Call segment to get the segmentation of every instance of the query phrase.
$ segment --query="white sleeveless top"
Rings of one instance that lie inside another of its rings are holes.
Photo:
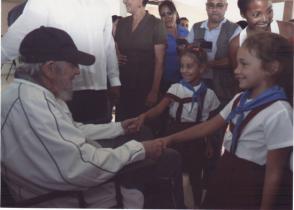
[[[239,39],[239,46],[241,46],[243,42],[244,42],[247,37],[247,28],[248,26],[240,32]],[[273,20],[275,21],[272,21],[270,25],[271,31],[273,33],[280,34],[279,26],[278,25],[277,21]]]

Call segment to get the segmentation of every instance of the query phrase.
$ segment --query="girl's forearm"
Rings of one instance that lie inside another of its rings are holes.
[[[196,125],[180,132],[174,134],[168,137],[169,139],[168,141],[173,144],[174,143],[188,141],[198,138],[201,138],[212,134],[218,129],[224,126],[225,124],[225,122],[223,118],[219,115],[218,115],[207,121]]]
[[[273,208],[273,204],[274,204],[276,200],[276,196],[280,187],[280,186],[287,161],[292,147],[288,147],[286,148],[276,149],[268,151],[266,163],[266,169],[264,181],[263,193],[261,205],[260,209],[268,210]]]
[[[282,173],[275,173],[270,174],[266,173],[268,175],[266,175],[264,184],[262,200],[260,209],[263,210],[269,210],[273,208],[273,205],[276,199],[276,194],[277,196],[278,191],[281,181],[282,177]]]

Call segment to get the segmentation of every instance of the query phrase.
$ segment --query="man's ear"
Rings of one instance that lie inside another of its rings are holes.
[[[54,79],[55,72],[54,69],[54,62],[52,61],[48,61],[41,66],[41,70],[44,76],[49,79]]]

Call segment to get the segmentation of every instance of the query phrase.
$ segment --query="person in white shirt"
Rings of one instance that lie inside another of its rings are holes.
[[[107,79],[109,80],[111,88],[110,89],[111,98],[115,100],[119,97],[120,81],[117,60],[112,32],[112,22],[109,5],[103,0],[61,0],[28,0],[22,13],[12,25],[8,28],[8,32],[2,37],[1,56],[2,63],[16,58],[19,54],[18,50],[21,41],[28,32],[43,25],[62,29],[69,33],[78,47],[88,53],[95,55],[96,59],[93,65],[86,66],[80,64],[80,74],[77,75],[73,83],[74,92],[72,101],[68,104],[75,120],[80,122],[89,123],[104,123],[110,121],[108,108]]]
[[[68,108],[64,101],[72,98],[72,81],[80,72],[78,65],[92,65],[96,59],[93,55],[79,51],[71,38],[64,30],[43,26],[29,33],[22,41],[20,47],[21,60],[23,64],[16,69],[15,79],[6,89],[1,92],[1,121],[1,157],[2,177],[6,182],[12,195],[16,201],[32,198],[57,190],[77,190],[82,192],[87,207],[94,208],[109,208],[117,205],[114,184],[110,179],[114,178],[122,168],[129,164],[142,160],[151,162],[153,169],[148,168],[144,170],[150,173],[153,178],[163,178],[175,183],[172,193],[164,192],[173,195],[182,189],[180,176],[181,172],[180,159],[174,151],[162,150],[162,145],[151,141],[138,142],[134,140],[126,141],[119,145],[114,138],[127,133],[131,131],[130,125],[133,119],[105,124],[83,124],[74,121]],[[122,179],[119,183],[121,183],[122,201],[125,208],[142,208],[144,204],[144,197],[141,191],[131,184],[133,180]],[[77,207],[77,203],[72,196],[49,200],[34,207],[61,207],[72,208]],[[98,141],[105,139],[116,146],[103,147]],[[151,177],[140,177],[141,185]],[[134,171],[124,171],[131,174],[136,172],[136,166]],[[139,167],[141,172],[143,167]]]

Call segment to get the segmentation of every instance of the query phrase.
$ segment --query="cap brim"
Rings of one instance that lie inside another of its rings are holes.
[[[95,56],[92,55],[81,51],[78,51],[76,55],[76,58],[75,63],[83,65],[88,65],[86,66],[94,64],[95,60]]]

